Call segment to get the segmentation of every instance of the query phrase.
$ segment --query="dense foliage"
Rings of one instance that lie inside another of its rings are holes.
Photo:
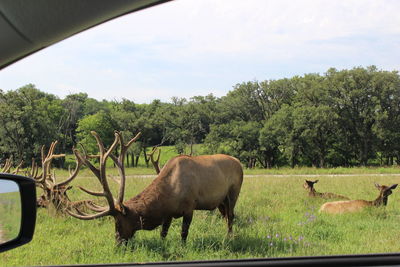
[[[68,153],[79,141],[90,151],[96,151],[92,138],[88,136],[91,130],[97,131],[103,138],[106,145],[113,141],[113,131],[118,130],[130,137],[139,131],[143,133],[142,137],[129,153],[128,165],[135,166],[141,154],[149,162],[144,152],[148,147],[158,145],[175,145],[178,153],[192,153],[191,149],[185,151],[186,145],[204,143],[206,153],[226,153],[239,158],[247,167],[306,166],[324,167],[370,165],[389,165],[398,164],[400,159],[400,79],[399,72],[378,70],[374,65],[366,68],[359,67],[348,70],[329,69],[325,74],[308,74],[285,79],[245,82],[235,85],[227,95],[219,98],[212,95],[194,97],[187,99],[174,97],[167,103],[156,100],[149,104],[139,104],[127,99],[120,101],[98,101],[83,93],[69,95],[63,99],[51,94],[44,93],[31,84],[25,86],[14,91],[0,92],[0,159],[11,157],[17,160],[23,159],[29,162],[32,157],[38,158],[41,146],[55,140],[60,142],[58,149]]]

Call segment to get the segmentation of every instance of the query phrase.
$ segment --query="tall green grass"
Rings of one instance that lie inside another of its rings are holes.
[[[70,217],[57,215],[51,210],[39,209],[35,236],[31,243],[16,249],[0,254],[0,265],[5,266],[106,263],[225,259],[305,256],[396,252],[400,250],[398,242],[400,235],[398,229],[400,225],[400,187],[394,190],[385,208],[369,208],[359,213],[335,216],[318,213],[318,208],[327,200],[309,198],[302,187],[304,177],[286,175],[278,177],[266,175],[245,178],[235,212],[234,234],[231,238],[226,235],[227,228],[218,211],[195,211],[188,238],[187,244],[183,245],[180,240],[181,219],[174,220],[165,241],[159,238],[159,228],[152,231],[139,231],[127,246],[117,247],[114,241],[114,223],[112,218],[108,217],[90,221],[83,221]],[[400,182],[400,176],[361,175],[340,177],[316,176],[320,181],[315,187],[318,192],[332,192],[348,196],[352,199],[362,199],[371,200],[377,197],[378,193],[373,183],[391,184]],[[129,177],[127,181],[126,197],[131,197],[138,193],[151,182],[152,178]],[[101,187],[93,177],[81,177],[72,182],[95,190]],[[73,200],[90,198],[89,196],[79,191],[75,187],[70,194]],[[112,183],[113,190],[116,191],[116,184]]]

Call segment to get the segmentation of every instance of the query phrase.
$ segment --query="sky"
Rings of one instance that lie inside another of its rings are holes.
[[[19,188],[17,183],[16,185],[16,182],[8,180],[0,180],[0,193],[17,192],[19,192]],[[1,196],[0,199],[1,201]]]
[[[0,71],[0,90],[13,90],[31,83],[41,90],[63,98],[69,94],[83,92],[96,99],[119,100],[126,98],[138,103],[149,103],[155,99],[170,101],[173,96],[189,98],[193,96],[213,94],[218,97],[226,95],[237,83],[287,78],[308,73],[325,73],[329,68],[350,69],[354,67],[375,65],[380,69],[391,71],[400,69],[400,0],[295,0],[176,0],[121,17],[69,38],[22,60]]]

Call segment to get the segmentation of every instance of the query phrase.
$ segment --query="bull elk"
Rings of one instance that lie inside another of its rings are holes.
[[[80,189],[91,195],[105,197],[109,207],[101,207],[92,210],[98,213],[81,215],[68,211],[70,215],[79,219],[88,220],[99,218],[105,216],[111,216],[115,219],[116,240],[118,244],[125,242],[133,237],[137,230],[152,230],[161,225],[161,238],[165,238],[173,218],[183,217],[181,235],[182,241],[186,241],[194,210],[213,210],[218,208],[227,222],[228,228],[228,233],[232,233],[232,225],[234,217],[234,208],[240,191],[243,178],[243,171],[240,162],[235,158],[225,155],[206,155],[193,157],[187,156],[178,156],[169,160],[149,186],[140,193],[127,201],[123,202],[125,183],[124,157],[130,145],[139,137],[139,133],[125,145],[120,132],[115,132],[115,140],[107,151],[104,146],[98,134],[92,131],[91,133],[96,139],[99,150],[99,167],[95,167],[86,157],[79,152],[75,153],[96,176],[103,188],[103,192],[94,192],[84,188]],[[117,198],[113,199],[106,177],[106,162],[109,157],[115,162],[120,174],[120,184]],[[120,151],[118,158],[112,154],[119,143]]]
[[[39,166],[36,164],[34,159],[32,159],[31,169],[26,175],[34,179],[37,186],[42,189],[43,193],[37,200],[37,206],[47,208],[51,204],[55,207],[56,211],[64,212],[65,208],[73,208],[85,205],[90,205],[92,201],[87,201],[71,202],[67,195],[67,191],[73,187],[68,185],[77,175],[83,163],[76,158],[76,165],[73,171],[69,170],[69,177],[61,182],[57,181],[55,173],[51,171],[51,166],[54,159],[65,157],[65,154],[54,154],[55,149],[58,142],[54,140],[51,144],[47,153],[46,154],[44,144],[41,149],[41,171],[39,174]]]
[[[375,187],[380,191],[379,195],[376,199],[372,201],[360,200],[338,201],[332,202],[328,202],[323,204],[318,212],[324,212],[332,214],[350,213],[360,211],[366,207],[371,206],[379,207],[380,206],[387,206],[388,196],[392,194],[392,190],[396,188],[398,184],[394,184],[390,186],[382,185],[375,183]]]
[[[334,193],[326,192],[322,193],[318,192],[314,189],[314,184],[318,182],[319,180],[312,181],[310,180],[305,180],[305,182],[303,185],[303,186],[308,193],[309,196],[312,197],[319,197],[325,199],[335,198],[340,199],[344,199],[349,200],[349,198],[345,196],[339,195]]]

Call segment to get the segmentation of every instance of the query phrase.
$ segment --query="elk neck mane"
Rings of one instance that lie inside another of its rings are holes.
[[[124,202],[124,205],[128,207],[135,207],[138,213],[144,216],[148,214],[157,214],[161,212],[163,208],[163,199],[169,197],[166,192],[169,192],[166,189],[167,185],[166,181],[168,177],[172,175],[172,168],[163,168],[159,175],[141,192],[137,195],[130,199]]]
[[[382,197],[380,194],[376,199],[372,201],[368,201],[371,205],[376,206],[385,205],[385,206],[387,205],[388,197],[389,196]]]

